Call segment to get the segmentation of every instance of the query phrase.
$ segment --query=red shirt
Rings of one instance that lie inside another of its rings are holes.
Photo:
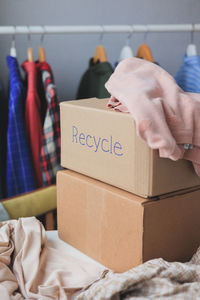
[[[22,66],[27,73],[28,81],[27,94],[25,110],[25,122],[26,130],[30,145],[33,163],[34,171],[36,179],[37,187],[41,187],[43,185],[41,165],[40,160],[40,156],[42,144],[42,134],[41,111],[41,105],[37,90],[37,68],[35,63],[31,62],[25,61]]]

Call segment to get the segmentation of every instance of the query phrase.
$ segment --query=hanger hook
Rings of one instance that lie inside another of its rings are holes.
[[[42,34],[41,35],[40,41],[41,45],[44,43],[44,39],[46,31],[45,30],[45,26],[42,26],[43,30]]]
[[[148,34],[149,32],[148,25],[145,26],[144,39],[145,44],[146,43]]]
[[[195,43],[194,42],[194,30],[195,32],[194,24],[192,24],[191,35],[191,44]]]
[[[12,40],[11,44],[13,48],[15,48],[16,34],[16,26],[13,26],[14,30],[14,33],[12,35]]]
[[[105,30],[103,25],[101,25],[101,30],[100,39],[100,43],[102,43]]]
[[[30,26],[27,26],[28,36],[27,34],[29,45],[31,41],[31,33]]]
[[[127,46],[131,45],[130,44],[130,41],[133,33],[133,29],[130,25],[130,29],[127,36],[126,41]]]

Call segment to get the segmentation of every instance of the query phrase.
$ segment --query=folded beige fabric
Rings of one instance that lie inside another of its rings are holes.
[[[102,274],[105,269],[99,265],[92,263],[76,259],[69,255],[60,254],[58,250],[46,246],[46,233],[41,223],[34,217],[22,218],[18,220],[13,220],[0,223],[0,299],[4,300],[39,299],[43,300],[54,299],[68,300],[72,298],[75,292],[79,291],[101,277]]]
[[[126,300],[137,299],[143,300],[150,299],[161,299],[183,300],[200,299],[200,247],[189,263],[183,263],[173,262],[171,263],[167,262],[162,259],[157,259],[151,260],[122,274],[113,273],[109,271],[104,278],[96,282],[83,292],[77,296],[76,300],[105,300],[109,299],[116,300],[122,299]]]

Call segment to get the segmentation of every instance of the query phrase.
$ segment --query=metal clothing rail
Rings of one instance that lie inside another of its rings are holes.
[[[42,26],[0,26],[0,34],[4,35],[27,34],[68,34],[93,34],[102,33],[100,34],[109,33],[124,33],[147,32],[191,32],[200,31],[200,24],[151,24],[147,25],[90,25],[76,26],[78,25],[70,26],[46,26],[48,25]]]

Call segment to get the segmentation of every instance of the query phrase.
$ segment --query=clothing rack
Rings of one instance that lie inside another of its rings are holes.
[[[130,33],[128,34],[139,32],[137,33],[148,32],[191,32],[200,31],[200,24],[150,24],[146,25],[87,25],[79,26],[81,25],[65,26],[46,26],[48,25],[40,26],[0,26],[0,34],[5,35],[28,34],[26,35],[37,34],[96,34],[101,33],[99,34],[110,33]]]

